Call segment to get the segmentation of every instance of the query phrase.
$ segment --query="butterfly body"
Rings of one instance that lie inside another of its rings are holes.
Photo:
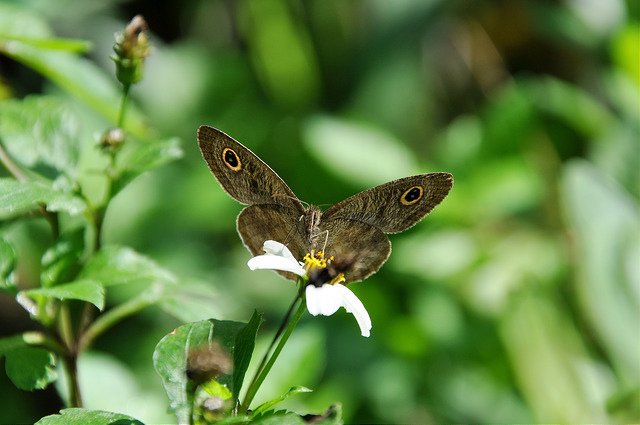
[[[262,245],[267,239],[284,243],[299,261],[306,253],[321,250],[335,259],[331,274],[344,273],[348,282],[362,280],[378,270],[390,255],[391,245],[386,233],[398,233],[414,225],[444,199],[452,187],[452,176],[448,173],[436,173],[422,174],[403,178],[366,190],[332,206],[324,212],[314,205],[305,206],[275,172],[247,148],[219,130],[208,126],[201,126],[198,130],[198,143],[204,158],[213,174],[227,193],[238,201],[248,206],[241,211],[237,219],[237,229],[244,243],[254,256],[262,253]],[[295,274],[280,272],[288,278],[295,279]]]

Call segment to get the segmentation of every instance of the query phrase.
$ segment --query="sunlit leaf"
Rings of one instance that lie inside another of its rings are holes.
[[[9,100],[0,104],[0,139],[11,157],[24,166],[40,174],[53,180],[58,174],[63,173],[74,176],[80,150],[79,145],[80,124],[79,120],[60,98],[48,96],[29,96],[20,100]]]
[[[70,193],[54,189],[52,184],[43,182],[27,181],[22,182],[9,178],[0,178],[0,219],[5,219],[18,216],[36,209],[40,203],[46,204],[49,211],[63,211],[73,215],[77,215],[83,212],[86,208],[85,202],[80,198]]]
[[[41,49],[66,51],[76,53],[85,53],[92,48],[92,43],[85,40],[62,38],[45,38],[22,36],[0,35],[0,39],[4,39],[8,42],[15,40]]]
[[[92,410],[80,408],[70,408],[61,410],[59,414],[51,415],[42,418],[35,424],[40,425],[83,425],[87,424],[96,425],[143,425],[143,423],[129,416],[118,413],[96,410]]]
[[[118,285],[149,284],[157,282],[161,283],[170,284],[176,283],[176,277],[151,259],[137,252],[130,248],[115,246],[105,246],[95,255],[89,260],[80,274],[80,278],[94,280],[99,282],[105,286]]]
[[[23,390],[43,389],[58,378],[55,368],[55,360],[53,354],[43,348],[31,347],[16,348],[5,353],[5,368],[7,375],[16,386]]]
[[[86,279],[76,281],[47,288],[40,288],[20,292],[31,298],[36,299],[40,297],[47,298],[53,298],[63,300],[71,299],[87,301],[91,303],[101,310],[104,308],[105,296],[105,291],[103,286],[97,281]]]
[[[638,254],[640,250],[640,227],[638,223],[639,210],[631,197],[585,161],[573,161],[566,166],[561,183],[563,208],[575,242],[575,251],[579,273],[576,288],[581,307],[601,344],[605,347],[611,361],[621,376],[640,377],[640,346],[637,342],[637,325],[640,321],[640,274],[638,270]]]
[[[586,350],[575,329],[554,301],[542,293],[540,294],[525,289],[511,298],[510,307],[501,320],[501,336],[524,397],[539,423],[559,422],[566,423],[611,423],[604,410],[604,400],[600,403],[594,402],[592,388],[605,386],[610,376],[594,373],[598,364],[588,358]]]
[[[417,173],[418,168],[413,155],[399,140],[381,130],[329,117],[317,116],[310,119],[305,126],[304,133],[306,145],[315,158],[337,175],[342,177],[346,180],[357,182],[364,185],[380,184],[394,179]]]

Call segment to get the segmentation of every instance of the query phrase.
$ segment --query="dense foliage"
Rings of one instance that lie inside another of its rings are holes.
[[[171,362],[186,343],[185,332],[209,332],[216,327],[241,346],[251,346],[260,321],[254,310],[265,313],[254,353],[264,352],[297,288],[273,272],[247,270],[249,255],[235,232],[235,218],[241,207],[219,188],[197,150],[195,131],[202,123],[220,128],[252,149],[277,171],[302,200],[325,207],[372,186],[415,173],[447,170],[456,178],[452,192],[426,220],[403,234],[392,236],[393,255],[378,274],[351,287],[367,308],[374,324],[370,339],[361,338],[351,316],[342,312],[327,318],[304,316],[255,399],[265,412],[273,403],[301,414],[325,412],[331,422],[341,415],[347,423],[532,423],[640,422],[640,8],[637,1],[584,2],[568,0],[463,1],[295,0],[189,1],[0,1],[0,335],[0,357],[7,373],[0,374],[0,423],[32,422],[82,401],[84,407],[97,410],[96,423],[137,420],[148,423],[184,420],[184,383],[171,381]],[[138,12],[149,22],[150,50],[138,49],[139,63],[113,47],[115,37]],[[233,375],[212,393],[235,400],[242,376]],[[69,408],[45,423],[83,423],[84,411]],[[298,424],[301,417],[282,412],[280,420]],[[246,356],[223,344],[240,364]],[[246,375],[252,375],[260,356],[254,355]]]

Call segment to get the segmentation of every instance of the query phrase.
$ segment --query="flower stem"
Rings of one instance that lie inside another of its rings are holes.
[[[161,285],[153,286],[143,293],[136,297],[126,302],[115,307],[98,317],[94,322],[89,325],[84,333],[80,338],[78,342],[78,351],[81,352],[87,349],[97,337],[114,325],[126,317],[136,313],[149,306],[157,302],[164,294],[164,289]]]
[[[129,94],[131,85],[127,84],[123,86],[123,91],[120,106],[117,123],[117,127],[122,128],[124,123],[125,117],[125,113]]]
[[[306,309],[303,296],[298,294],[291,305],[282,323],[257,370],[255,375],[248,389],[243,402],[240,407],[240,414],[247,411],[251,402],[256,394],[260,386],[268,374],[287,341]],[[272,348],[275,344],[279,337],[279,341],[273,352],[267,361],[267,357]],[[295,305],[299,302],[297,309],[291,318]]]

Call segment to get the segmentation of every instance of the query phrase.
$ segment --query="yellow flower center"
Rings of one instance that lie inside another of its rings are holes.
[[[307,272],[314,269],[325,269],[334,260],[334,256],[325,257],[324,251],[315,252],[312,250],[311,252],[306,254],[303,258],[304,266]],[[346,281],[344,273],[340,272],[333,278],[327,283],[331,284],[342,283]]]

